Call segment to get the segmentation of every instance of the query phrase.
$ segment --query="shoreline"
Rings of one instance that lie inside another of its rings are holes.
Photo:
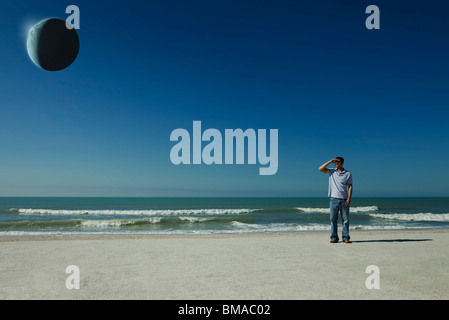
[[[180,234],[131,234],[127,235],[123,234],[110,234],[86,235],[40,236],[0,236],[0,242],[32,241],[75,240],[93,240],[124,239],[155,239],[178,238],[222,238],[245,237],[262,237],[297,236],[311,234],[330,235],[330,232],[326,231],[319,231],[312,230],[308,231],[302,231],[292,232],[288,231],[284,232],[259,232],[225,233],[213,233],[196,234],[192,233]],[[354,235],[384,234],[391,233],[449,233],[449,229],[443,228],[424,228],[420,229],[388,229],[358,230],[350,231],[351,241]],[[339,235],[341,235],[341,231],[339,228]]]

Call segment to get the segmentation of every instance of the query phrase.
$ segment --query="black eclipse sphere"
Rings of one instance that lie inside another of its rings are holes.
[[[43,20],[38,23],[30,30],[27,41],[27,51],[32,61],[41,68],[48,71],[56,71],[64,69],[71,65],[78,55],[80,43],[76,30],[73,28],[69,30],[66,26],[66,22],[62,20],[53,18]]]

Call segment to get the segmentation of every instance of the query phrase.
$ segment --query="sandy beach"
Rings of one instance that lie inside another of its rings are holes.
[[[158,299],[168,300],[187,299],[216,299],[220,300],[253,299],[449,299],[449,258],[447,246],[449,242],[449,230],[426,230],[422,231],[375,231],[351,232],[352,244],[330,244],[328,233],[317,232],[265,234],[180,236],[41,238],[0,238],[0,299]],[[67,278],[73,276],[65,270],[70,264],[79,268],[79,289],[69,290],[66,286]],[[366,279],[374,274],[366,272],[366,267],[377,266],[379,289],[367,289]]]

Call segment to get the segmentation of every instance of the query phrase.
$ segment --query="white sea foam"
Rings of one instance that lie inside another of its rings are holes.
[[[235,231],[244,232],[284,232],[307,231],[324,231],[329,229],[328,225],[319,224],[307,225],[300,225],[292,223],[283,223],[261,224],[254,224],[244,223],[236,221],[232,221],[232,225],[235,229]]]
[[[249,226],[247,224],[237,223],[237,221],[232,230],[174,230],[152,231],[122,231],[124,230],[111,231],[109,228],[107,232],[94,231],[92,232],[84,231],[80,232],[72,231],[61,232],[57,231],[0,231],[0,237],[6,237],[47,236],[56,237],[67,236],[71,237],[84,236],[103,236],[126,235],[176,235],[199,234],[225,234],[248,233],[266,233],[289,232],[314,231],[329,231],[329,226],[324,224],[308,225],[286,225],[278,224],[277,226],[267,225],[259,225],[259,227]],[[411,230],[434,229],[431,227],[417,227],[402,225],[390,225],[386,226],[372,225],[368,226],[364,225],[351,226],[351,230],[363,231],[366,230]]]
[[[126,220],[128,219],[106,220],[85,220],[81,222],[81,227],[92,228],[101,228],[118,227],[137,224],[140,223],[147,223],[154,224],[159,223],[163,219],[160,217],[150,217],[152,218],[140,219],[134,219]]]
[[[27,209],[23,208],[21,209],[10,209],[10,211],[15,211],[22,215],[98,215],[135,215],[148,216],[171,215],[212,215],[239,214],[255,212],[261,209],[188,209],[177,209],[133,210],[67,210],[45,209],[32,209],[34,208]]]
[[[165,218],[161,217],[148,217],[150,218],[132,219],[124,219],[102,220],[87,220],[81,221],[81,227],[92,228],[110,228],[126,226],[130,226],[138,224],[156,224],[160,223]],[[187,217],[180,217],[179,220],[185,221],[192,223],[199,222],[203,222],[211,220],[211,218]]]
[[[376,206],[358,206],[354,207],[350,207],[350,211],[351,213],[370,212],[379,210],[380,209]],[[318,208],[300,207],[295,208],[305,213],[329,213],[329,207],[325,208]]]
[[[391,220],[412,221],[420,221],[441,222],[449,222],[449,213],[435,214],[437,213],[399,213],[383,214],[379,214],[369,214],[369,216],[377,218],[387,219]]]
[[[115,227],[119,227],[123,225],[124,224],[123,221],[115,220],[85,220],[87,221],[82,221],[81,224],[82,227],[93,228],[98,228]]]
[[[266,224],[252,224],[242,223],[237,221],[233,221],[232,224],[235,228],[235,232],[286,232],[309,231],[330,231],[330,226],[327,224],[312,224],[302,225],[290,223]],[[349,230],[398,230],[421,229],[427,229],[424,227],[416,227],[404,225],[351,225]]]
[[[214,218],[206,218],[190,217],[180,217],[179,219],[183,221],[187,221],[192,223],[199,222],[204,222],[212,220]]]

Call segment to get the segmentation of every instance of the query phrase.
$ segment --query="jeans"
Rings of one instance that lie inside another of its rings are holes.
[[[338,232],[337,222],[339,213],[340,211],[342,219],[343,225],[342,236],[343,240],[350,240],[349,231],[349,206],[346,206],[346,199],[330,198],[330,211],[331,233],[331,239],[339,241],[337,230]]]

